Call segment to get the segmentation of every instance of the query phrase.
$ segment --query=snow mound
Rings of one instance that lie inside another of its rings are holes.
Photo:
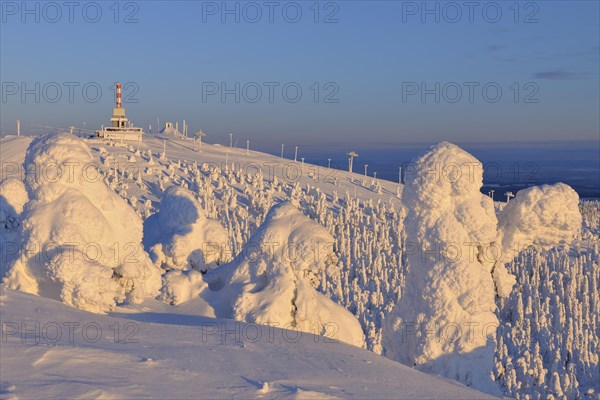
[[[402,200],[408,210],[405,222],[407,237],[408,269],[402,297],[387,321],[383,337],[386,356],[420,369],[436,373],[492,393],[500,393],[489,376],[493,365],[495,329],[499,323],[495,315],[495,290],[491,272],[495,261],[482,256],[483,250],[495,241],[497,222],[492,200],[480,193],[483,174],[482,164],[470,154],[450,143],[441,143],[432,147],[421,157],[414,162],[415,172],[407,175]]]
[[[545,185],[532,187],[519,191],[516,195],[503,209],[498,216],[499,224],[499,233],[503,248],[507,257],[506,262],[512,260],[518,250],[533,245],[545,250],[555,246],[562,242],[571,241],[580,230],[582,225],[582,217],[579,207],[579,196],[569,185],[558,183],[554,185]]]
[[[229,239],[227,232],[217,220],[207,218],[199,203],[191,192],[183,187],[171,186],[165,192],[160,204],[159,212],[148,218],[144,224],[144,244],[155,264],[164,269],[186,270],[193,269],[204,273],[229,260],[227,251]]]
[[[69,305],[92,312],[105,312],[113,309],[116,303],[126,301],[139,302],[148,297],[155,297],[160,287],[160,270],[153,266],[141,244],[142,234],[142,222],[128,204],[105,185],[95,166],[89,149],[85,143],[74,136],[63,134],[43,135],[32,141],[27,151],[24,166],[27,172],[25,184],[30,200],[25,206],[22,216],[23,228],[19,258],[13,262],[3,284],[7,287],[59,300]]]
[[[233,262],[205,275],[210,286],[217,316],[221,317],[303,331],[325,336],[359,346],[364,345],[364,334],[358,321],[351,313],[316,290],[321,276],[329,265],[335,265],[337,260],[333,253],[333,239],[325,228],[304,216],[298,209],[288,203],[281,203],[270,210],[264,222],[250,239],[239,256]]]

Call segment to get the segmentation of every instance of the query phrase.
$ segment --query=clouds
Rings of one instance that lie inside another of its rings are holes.
[[[554,70],[549,70],[537,72],[533,73],[533,79],[563,80],[584,79],[587,78],[586,74],[572,72],[561,69],[556,69]]]

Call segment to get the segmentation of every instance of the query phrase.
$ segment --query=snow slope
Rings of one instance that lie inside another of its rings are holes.
[[[228,233],[231,257],[238,254],[262,224],[272,206],[282,201],[291,201],[305,215],[325,228],[334,239],[334,248],[340,263],[321,277],[316,290],[358,317],[366,338],[366,348],[378,354],[382,352],[382,327],[393,306],[404,295],[406,240],[404,221],[406,210],[400,201],[403,187],[393,182],[379,181],[356,174],[295,162],[266,154],[204,143],[201,152],[195,151],[191,142],[166,135],[146,135],[140,147],[87,140],[95,163],[108,186],[131,205],[140,218],[146,219],[157,212],[166,189],[172,186],[184,187],[193,192],[207,218],[217,219]],[[579,202],[583,216],[582,231],[574,240],[549,249],[528,248],[507,264],[509,272],[518,278],[509,299],[496,298],[496,312],[500,325],[497,331],[493,373],[504,394],[516,398],[597,398],[600,389],[598,349],[600,345],[600,232],[599,226],[600,202]],[[1,137],[0,142],[1,178],[26,178],[20,167],[31,138]],[[172,271],[168,277],[180,291],[165,294],[163,300],[176,303],[195,297],[206,285],[199,273]],[[215,317],[213,307],[201,299],[174,307],[154,302],[148,312],[185,313]],[[532,190],[517,207],[526,214],[537,209],[538,195]],[[540,221],[550,226],[559,221],[540,214]],[[161,158],[165,139],[166,156]],[[496,202],[495,207],[500,210],[504,204]],[[572,197],[563,191],[563,200]]]
[[[135,308],[120,309],[106,316],[79,311],[55,301],[6,289],[0,297],[3,332],[0,394],[5,398],[150,398],[173,399],[200,398],[282,398],[305,399],[350,398],[456,399],[484,399],[490,397],[450,381],[427,375],[357,347],[326,341],[321,337],[303,333],[298,338],[296,332],[198,316],[190,313],[191,306],[180,309],[152,301]],[[35,331],[37,322],[40,334],[22,335],[21,327]],[[69,323],[78,322],[69,335]],[[263,334],[257,339],[257,332]]]

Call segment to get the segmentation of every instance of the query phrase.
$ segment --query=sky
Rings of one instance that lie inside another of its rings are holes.
[[[127,115],[136,125],[155,130],[158,122],[186,120],[192,133],[202,128],[209,142],[229,142],[229,132],[242,144],[249,138],[255,146],[289,144],[373,148],[446,140],[458,143],[580,141],[600,142],[599,20],[600,10],[598,1],[479,1],[473,2],[339,1],[207,2],[195,1],[71,2],[2,2],[0,36],[1,132],[15,132],[15,119],[22,119],[25,131],[39,125],[63,127],[72,125],[95,130],[108,123],[114,104],[114,82],[122,82]]]

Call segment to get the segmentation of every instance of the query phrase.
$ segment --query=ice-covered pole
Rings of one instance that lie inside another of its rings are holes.
[[[346,154],[349,158],[349,172],[353,173],[353,159],[356,157],[358,157],[358,154],[354,151],[352,151]]]
[[[117,108],[121,108],[122,107],[121,94],[121,83],[116,83],[116,106]]]
[[[201,130],[197,132],[197,136],[199,143],[199,150],[197,151],[201,151],[202,145],[202,137],[207,135]]]

